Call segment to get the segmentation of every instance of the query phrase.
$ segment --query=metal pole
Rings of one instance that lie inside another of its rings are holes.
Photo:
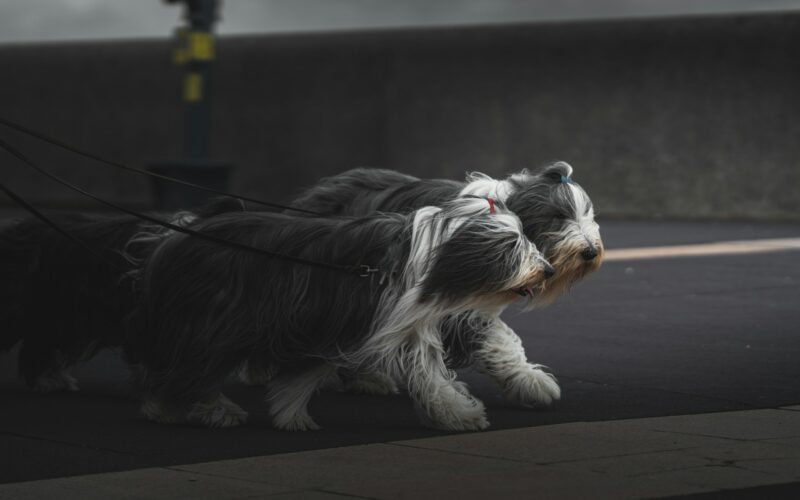
[[[226,190],[231,166],[224,163],[210,161],[212,64],[215,56],[213,26],[218,17],[221,0],[163,0],[170,4],[183,4],[186,25],[178,29],[178,45],[173,54],[174,62],[183,68],[182,83],[183,117],[183,159],[179,161],[163,162],[153,165],[150,170],[160,174],[178,178],[197,184],[221,190]],[[208,198],[207,193],[161,182],[154,182],[156,206],[162,209],[190,209],[204,204]]]
[[[214,54],[213,25],[217,18],[218,0],[166,0],[170,3],[185,2],[185,17],[189,26],[179,32],[182,44],[176,51],[176,62],[184,65],[185,71],[183,79],[184,121],[184,156],[186,160],[208,160],[211,120],[211,70]]]

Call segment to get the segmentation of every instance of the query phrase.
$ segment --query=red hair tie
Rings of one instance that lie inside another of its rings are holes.
[[[495,203],[492,197],[487,197],[487,200],[489,204],[489,213],[491,214],[495,214]]]

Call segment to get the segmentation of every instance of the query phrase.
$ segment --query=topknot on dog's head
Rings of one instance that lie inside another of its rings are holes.
[[[555,183],[571,183],[572,181],[573,169],[571,165],[563,161],[559,161],[543,168],[539,175],[543,178]]]

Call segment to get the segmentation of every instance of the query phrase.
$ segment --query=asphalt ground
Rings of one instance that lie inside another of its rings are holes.
[[[800,251],[610,262],[549,308],[524,314],[510,310],[504,318],[522,336],[530,360],[550,366],[561,382],[564,399],[548,410],[518,409],[504,402],[493,382],[469,370],[460,375],[487,405],[492,430],[584,421],[595,421],[776,407],[800,404]],[[324,429],[315,432],[291,433],[272,430],[260,389],[232,385],[224,392],[251,413],[249,424],[240,428],[216,430],[186,426],[162,426],[145,421],[137,412],[137,403],[130,395],[125,367],[115,353],[106,353],[73,371],[81,383],[80,393],[32,394],[16,379],[12,354],[0,356],[0,482],[11,482],[148,467],[172,465],[445,435],[419,426],[407,396],[381,397],[325,392],[312,399],[310,412]],[[603,222],[603,234],[607,249],[800,236],[800,225],[778,224],[631,222]]]

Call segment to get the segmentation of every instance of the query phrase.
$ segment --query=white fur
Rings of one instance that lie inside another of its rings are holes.
[[[432,206],[418,211],[415,218],[409,257],[404,275],[405,283],[401,297],[385,297],[386,301],[395,303],[378,322],[377,327],[365,344],[355,355],[355,359],[370,370],[383,374],[392,379],[405,380],[409,394],[429,425],[446,430],[484,430],[488,425],[483,404],[469,393],[465,385],[456,382],[454,373],[445,366],[440,324],[448,316],[468,311],[477,311],[493,315],[499,314],[503,309],[496,304],[484,304],[478,299],[468,300],[458,304],[442,304],[436,301],[422,307],[420,301],[421,286],[437,248],[464,220],[455,219],[447,230],[442,230],[443,220],[436,217],[440,210]],[[520,274],[515,280],[523,281],[532,268],[541,265],[540,256],[533,245],[523,235],[519,219],[508,212],[498,210],[491,226],[487,226],[487,231],[514,231],[518,236],[518,245],[513,257],[519,259]],[[475,199],[474,203],[465,203],[465,217],[479,206],[488,209],[487,200]]]
[[[560,398],[560,389],[554,377],[543,370],[541,365],[533,364],[528,362],[521,340],[517,334],[500,319],[496,317],[484,333],[480,347],[475,354],[478,368],[492,377],[499,383],[508,399],[523,406],[545,406]]]
[[[497,180],[479,172],[472,172],[467,175],[467,185],[460,191],[460,196],[470,196],[489,197],[500,201],[505,202],[513,191],[512,184],[509,180]]]
[[[595,215],[594,210],[588,197],[584,191],[573,184],[568,184],[574,200],[576,221],[571,229],[582,236],[594,246],[600,240],[599,225],[594,221]]]
[[[168,409],[159,401],[151,397],[146,397],[143,401],[140,411],[147,418],[152,421],[168,424],[183,423],[195,423],[204,425],[208,427],[223,428],[237,426],[246,422],[248,413],[221,393],[218,392],[204,400],[194,403],[188,411],[177,409]]]
[[[192,423],[199,423],[208,427],[217,428],[224,428],[237,426],[246,422],[248,413],[219,392],[215,397],[212,397],[205,401],[195,403],[186,415],[187,422]]]
[[[290,431],[316,430],[320,428],[308,413],[307,406],[312,396],[333,377],[336,377],[336,366],[329,364],[323,364],[315,368],[307,371],[298,376],[276,380],[270,385],[267,398],[270,405],[270,413],[272,417],[273,425],[277,428]]]
[[[77,379],[72,376],[67,370],[62,368],[62,369],[48,371],[38,376],[35,381],[33,391],[36,392],[46,393],[60,391],[78,391]]]

